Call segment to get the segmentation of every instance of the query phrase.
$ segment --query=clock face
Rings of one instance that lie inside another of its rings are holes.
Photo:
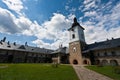
[[[73,47],[73,52],[76,52],[76,47]]]

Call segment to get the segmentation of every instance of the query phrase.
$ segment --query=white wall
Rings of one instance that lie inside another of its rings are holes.
[[[73,28],[74,30],[75,31],[70,30],[69,33],[70,38],[70,42],[79,41],[79,40],[85,42],[84,34],[83,29],[78,26],[77,26]],[[75,34],[75,38],[73,40],[72,35]],[[83,35],[83,36],[82,37],[82,35]]]

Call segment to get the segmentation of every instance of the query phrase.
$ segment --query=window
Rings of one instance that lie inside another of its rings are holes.
[[[111,52],[112,56],[116,56],[116,52],[113,51]]]
[[[73,52],[76,52],[76,47],[73,47]]]
[[[107,52],[106,53],[105,51],[104,56],[107,56]]]
[[[98,56],[100,56],[99,52],[97,55]]]
[[[73,40],[75,38],[75,34],[73,34],[72,36]]]
[[[74,32],[74,29],[71,30]]]

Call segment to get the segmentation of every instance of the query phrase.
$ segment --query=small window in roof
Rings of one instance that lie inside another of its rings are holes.
[[[18,49],[27,49],[23,46],[25,45],[21,45]]]
[[[3,44],[1,40],[0,42],[1,46]]]
[[[10,48],[11,46],[10,45],[6,46]]]
[[[74,29],[71,30],[74,31]]]

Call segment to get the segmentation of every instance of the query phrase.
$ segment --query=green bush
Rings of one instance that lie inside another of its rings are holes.
[[[103,67],[103,65],[104,64],[100,63],[96,66],[99,67]]]
[[[57,68],[59,64],[57,63],[53,63],[52,66],[53,68]]]
[[[118,74],[120,74],[120,66],[116,66],[114,69],[114,72]]]

